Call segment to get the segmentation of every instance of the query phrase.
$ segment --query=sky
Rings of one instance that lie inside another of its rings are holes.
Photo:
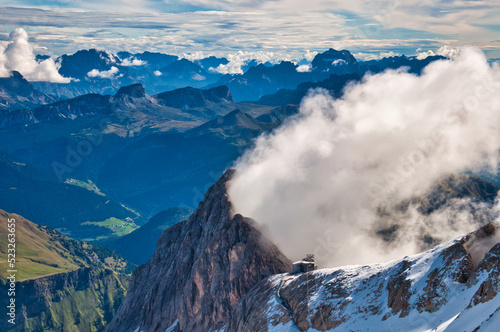
[[[265,59],[299,59],[312,52],[321,52],[329,48],[348,49],[358,58],[372,59],[389,54],[405,54],[410,55],[431,50],[435,51],[444,45],[455,47],[471,45],[481,48],[489,58],[500,58],[500,2],[475,0],[392,0],[382,1],[354,0],[310,1],[288,0],[133,0],[104,1],[87,0],[3,0],[0,4],[0,42],[7,44],[9,33],[20,26],[27,31],[37,53],[55,55],[74,52],[80,49],[96,48],[116,52],[122,50],[134,52],[153,51],[195,57],[211,55],[226,56],[240,51]]]

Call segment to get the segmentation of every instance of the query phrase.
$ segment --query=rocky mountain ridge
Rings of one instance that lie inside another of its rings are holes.
[[[267,276],[291,270],[291,263],[272,243],[268,241],[256,227],[255,222],[238,214],[232,215],[232,207],[227,194],[227,186],[235,170],[228,170],[207,192],[204,199],[193,214],[188,219],[169,228],[160,236],[155,254],[149,262],[142,265],[133,272],[128,295],[111,324],[107,327],[107,331],[215,331],[222,327],[229,318],[238,301],[256,284]]]
[[[202,90],[189,87],[165,92],[154,96],[148,96],[142,84],[134,84],[121,87],[114,96],[95,94],[88,94],[39,106],[32,109],[24,109],[11,111],[1,119],[0,127],[24,126],[36,123],[68,119],[72,120],[83,117],[116,116],[123,121],[138,123],[137,127],[149,127],[154,126],[161,127],[162,123],[173,121],[179,121],[193,122],[195,125],[219,115],[223,115],[235,108],[236,104],[227,86],[219,86],[214,88]],[[147,126],[145,122],[151,122],[151,126]]]
[[[106,331],[145,331],[194,332],[217,331],[234,332],[297,331],[383,331],[387,330],[408,331],[494,331],[500,322],[500,255],[500,222],[490,223],[477,231],[439,245],[430,250],[394,261],[360,266],[346,266],[293,274],[289,273],[290,261],[255,228],[252,220],[235,213],[227,195],[226,189],[234,171],[229,169],[207,192],[203,201],[189,219],[171,227],[162,234],[152,259],[134,271],[128,296]]]
[[[32,84],[25,79],[19,72],[13,71],[10,77],[0,77],[0,110],[19,109],[24,109],[31,108],[37,105],[50,103],[58,100],[54,96],[48,95],[35,89]]]
[[[391,262],[361,266],[348,266],[293,275],[285,274],[274,276],[258,283],[237,306],[231,319],[225,328],[225,332],[268,331],[327,331],[331,330],[348,331],[496,331],[500,323],[500,259],[500,224],[492,223],[475,232],[440,245],[426,252]],[[286,300],[288,306],[284,306],[275,299],[278,289],[282,298]]]

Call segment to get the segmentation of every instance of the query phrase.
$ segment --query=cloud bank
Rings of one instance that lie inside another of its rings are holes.
[[[241,68],[250,62],[250,61],[254,60],[258,63],[266,63],[264,62],[278,63],[277,59],[278,60],[273,52],[267,52],[261,51],[257,52],[241,51],[241,50],[235,53],[229,54],[226,57],[229,62],[226,64],[221,64],[215,68],[211,67],[209,71],[218,73],[223,74],[243,74],[243,69]],[[290,57],[284,56],[282,60],[290,60]]]
[[[116,52],[123,50],[138,52],[146,49],[180,55],[197,51],[222,56],[242,48],[248,51],[273,51],[277,56],[294,53],[293,59],[300,59],[306,50],[349,49],[355,52],[392,51],[409,55],[418,48],[435,50],[444,43],[457,46],[473,45],[488,51],[491,58],[500,57],[500,44],[498,40],[498,18],[500,11],[500,3],[493,1],[455,1],[443,0],[422,2],[417,0],[389,1],[309,1],[306,6],[300,0],[254,1],[226,1],[184,0],[152,1],[117,3],[72,1],[61,6],[56,2],[32,2],[28,5],[22,0],[9,0],[0,11],[0,25],[4,30],[19,26],[29,26],[32,30],[33,37],[43,39],[45,44],[56,54],[71,53],[83,48],[104,48]],[[1,30],[0,37],[5,37]]]
[[[348,87],[341,99],[334,100],[325,90],[313,90],[302,102],[299,115],[273,133],[259,137],[254,148],[237,161],[236,167],[238,171],[230,186],[230,195],[235,207],[235,212],[254,218],[268,229],[272,238],[291,259],[299,259],[307,253],[315,253],[321,264],[328,265],[360,264],[397,258],[421,251],[423,233],[430,234],[440,240],[447,240],[476,228],[483,218],[494,216],[498,210],[460,198],[428,215],[420,214],[417,202],[401,209],[401,203],[426,194],[436,182],[451,174],[457,174],[466,170],[496,169],[500,144],[500,70],[498,66],[490,67],[483,53],[475,48],[465,48],[456,59],[432,62],[419,77],[403,71],[389,71],[364,78],[362,82]],[[389,244],[374,233],[394,224],[398,226],[397,238]]]
[[[429,50],[425,52],[421,52],[421,49],[417,49],[417,59],[421,60],[426,58],[430,56],[436,56],[436,55],[445,57],[450,59],[454,59],[458,56],[460,52],[460,48],[453,48],[448,45],[443,45],[435,52],[431,50]]]
[[[71,80],[60,75],[58,71],[60,65],[50,58],[37,63],[32,45],[28,42],[28,34],[23,28],[17,28],[9,34],[9,43],[6,48],[0,48],[0,77],[6,77],[10,76],[10,71],[19,71],[28,81],[46,81],[60,83],[69,83]]]
[[[5,48],[4,46],[0,44],[0,77],[8,77],[10,76],[10,72],[8,68],[7,67],[7,58],[5,54]]]

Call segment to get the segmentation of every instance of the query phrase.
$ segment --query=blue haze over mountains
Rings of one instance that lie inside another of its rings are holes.
[[[317,55],[310,64],[310,71],[297,71],[298,65],[287,61],[276,64],[249,62],[242,67],[243,74],[219,74],[213,68],[228,64],[228,59],[212,57],[192,61],[165,54],[146,52],[138,54],[120,52],[116,55],[93,49],[60,56],[60,74],[73,79],[71,83],[28,82],[16,71],[8,78],[0,78],[0,166],[6,175],[0,189],[0,201],[4,203],[3,209],[21,214],[34,222],[60,229],[76,239],[88,239],[90,233],[105,238],[113,235],[106,229],[82,222],[100,222],[112,217],[130,219],[140,226],[166,208],[177,207],[189,209],[175,215],[185,215],[185,211],[195,209],[207,189],[246,150],[261,133],[269,132],[297,113],[300,101],[310,88],[324,88],[337,97],[341,97],[343,88],[351,81],[358,81],[367,72],[374,73],[404,67],[410,72],[418,74],[429,63],[443,57],[435,56],[420,60],[414,57],[399,56],[363,62],[357,61],[349,51],[328,50]],[[100,194],[68,184],[71,179],[93,183],[100,189]],[[83,204],[60,203],[66,207],[49,219],[55,208],[49,203],[62,198]],[[113,67],[118,68],[109,78],[89,77],[89,72],[104,73],[111,71]],[[27,192],[45,199],[30,199],[30,204],[20,204]]]
[[[310,62],[310,72],[297,72],[298,64],[288,61],[272,64],[268,62],[260,63],[255,60],[248,61],[242,65],[243,74],[221,74],[214,70],[220,65],[226,65],[230,62],[225,58],[209,57],[192,61],[172,55],[148,52],[132,54],[128,52],[119,52],[115,55],[104,51],[92,49],[82,50],[70,55],[63,55],[57,59],[61,64],[59,72],[62,76],[74,78],[70,84],[39,82],[33,82],[34,87],[42,92],[62,98],[73,97],[87,93],[114,94],[120,87],[136,83],[142,83],[149,95],[187,86],[199,88],[227,85],[236,101],[255,101],[265,95],[273,94],[282,89],[293,89],[300,83],[321,81],[333,75],[355,74],[362,75],[367,72],[375,73],[391,68],[409,67],[410,72],[417,73],[430,62],[442,58],[441,56],[431,56],[419,61],[415,56],[408,57],[404,55],[368,61],[357,61],[348,50],[339,51],[331,49],[319,54]],[[112,78],[89,77],[88,73],[93,70],[101,72],[109,71],[113,66],[120,70]],[[141,65],[130,65],[131,60],[141,61]]]
[[[326,330],[349,320],[345,318],[325,322],[309,315],[309,284],[315,295],[331,279],[344,295],[339,299],[351,302],[348,288],[360,280],[370,293],[382,301],[363,302],[356,314],[376,315],[386,310],[382,323],[409,315],[412,293],[407,276],[412,267],[416,269],[408,278],[418,275],[428,297],[421,297],[421,304],[431,313],[444,304],[458,302],[449,294],[469,294],[474,302],[468,308],[473,313],[485,301],[498,290],[498,243],[476,268],[468,251],[485,238],[498,241],[498,224],[490,224],[452,244],[433,249],[420,256],[375,266],[376,274],[367,279],[366,265],[344,279],[343,269],[327,270],[292,276],[297,280],[285,282],[278,273],[290,271],[292,263],[266,236],[255,221],[234,212],[228,191],[235,161],[254,145],[258,137],[279,127],[298,114],[302,98],[312,89],[321,88],[338,99],[350,83],[361,81],[365,74],[397,69],[419,75],[425,66],[444,57],[430,56],[424,59],[401,56],[358,62],[349,51],[331,49],[316,55],[312,61],[263,63],[251,60],[241,66],[242,74],[222,74],[213,69],[230,65],[227,58],[182,59],[172,55],[148,52],[133,54],[124,51],[114,54],[92,49],[60,56],[60,75],[73,78],[70,83],[30,82],[16,71],[0,82],[0,218],[15,217],[36,235],[32,241],[35,246],[51,243],[66,256],[93,261],[75,265],[73,271],[38,277],[17,283],[23,314],[13,331],[56,331],[73,329],[83,331],[161,330],[204,331],[227,324],[227,331],[266,331],[269,320],[278,317],[282,324],[292,322],[305,331],[310,321],[315,330]],[[496,175],[488,178],[463,174],[443,179],[426,195],[401,202],[394,210],[378,209],[377,215],[387,221],[372,229],[372,235],[390,245],[405,229],[391,219],[412,210],[413,202],[424,202],[415,213],[421,216],[430,216],[453,200],[462,200],[491,209],[496,205],[499,181]],[[329,318],[333,310],[343,313],[344,303],[338,308],[314,295],[314,299]],[[438,244],[439,238],[423,233],[420,244],[424,251]],[[294,305],[273,311],[275,299],[283,287],[285,299]],[[422,261],[430,267],[428,273],[421,273]],[[486,279],[479,286],[476,275]],[[7,283],[0,277],[0,289]]]

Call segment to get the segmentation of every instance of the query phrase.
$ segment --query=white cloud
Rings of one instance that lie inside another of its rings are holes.
[[[119,72],[119,70],[117,67],[113,66],[108,70],[106,71],[99,71],[98,69],[94,69],[88,72],[87,75],[89,77],[94,77],[105,78],[110,79],[115,78],[116,74],[120,73]]]
[[[426,51],[424,52],[418,50],[420,49],[417,49],[417,59],[420,60],[426,59],[427,57],[431,56],[435,56],[436,54],[431,50]]]
[[[218,73],[223,74],[243,74],[243,71],[241,67],[245,64],[248,59],[245,53],[241,51],[236,52],[238,53],[230,54],[226,57],[229,62],[226,64],[219,64],[216,68],[210,67],[209,71]]]
[[[455,59],[460,53],[460,48],[454,48],[448,45],[443,45],[445,46],[441,46],[436,52],[437,55],[443,56],[450,59]]]
[[[4,52],[5,52],[5,48],[4,46],[0,44],[0,77],[8,77],[10,76],[10,72],[7,67],[7,58]]]
[[[79,49],[97,48],[117,52],[125,49],[132,52],[155,51],[178,55],[198,53],[222,57],[239,49],[252,52],[261,51],[274,53],[273,60],[289,58],[299,61],[303,59],[305,50],[347,49],[368,52],[374,50],[391,50],[398,49],[407,53],[421,47],[436,49],[443,43],[455,43],[458,38],[456,33],[449,35],[423,33],[417,23],[418,31],[413,32],[413,38],[402,37],[398,32],[381,30],[377,34],[359,35],[353,25],[357,27],[356,20],[342,14],[342,9],[353,5],[339,2],[332,4],[316,1],[309,4],[306,10],[298,0],[287,0],[288,4],[282,1],[272,1],[262,5],[255,10],[227,11],[167,12],[149,13],[141,12],[141,6],[134,13],[105,11],[95,12],[83,11],[77,12],[66,9],[54,10],[26,8],[1,8],[0,13],[0,21],[6,26],[24,25],[26,17],[33,18],[33,37],[50,47],[51,52],[59,54],[74,52]],[[480,46],[499,38],[486,34],[464,38],[471,44]],[[370,4],[370,10],[357,2],[359,6],[354,12],[361,12],[364,21],[358,23],[360,27],[374,17],[371,8],[378,6]],[[392,13],[390,24],[384,25],[384,29],[397,28],[401,7]],[[339,13],[332,13],[331,8],[338,8]],[[106,28],[106,33],[95,32]]]
[[[231,60],[226,64],[220,64],[215,68],[211,67],[210,66],[209,71],[218,73],[223,74],[243,74],[243,71],[241,67],[245,64],[243,61],[235,60]]]
[[[154,73],[155,76],[161,76],[162,74],[159,70],[155,70]]]
[[[332,65],[336,66],[340,66],[348,64],[346,63],[348,62],[343,59],[337,59],[333,61],[332,64]]]
[[[276,57],[276,54],[274,52],[270,52],[260,51],[256,52],[242,51],[241,50],[235,53],[229,54],[225,57],[230,61],[226,64],[221,64],[215,68],[212,67],[208,69],[211,71],[223,74],[243,74],[243,70],[240,68],[252,60],[256,60],[258,64],[268,62],[275,63],[279,62],[280,59],[285,60],[290,60],[290,56],[284,56]]]
[[[307,49],[304,55],[304,57],[307,61],[311,61],[315,58],[314,57],[319,53],[314,51],[312,52],[311,52],[308,50]]]
[[[374,60],[378,60],[384,58],[390,57],[401,56],[401,55],[402,54],[391,51],[390,52],[370,53],[364,53],[360,52],[352,55],[356,58],[356,59],[365,61]]]
[[[418,252],[423,234],[430,234],[444,241],[476,228],[479,221],[472,217],[486,207],[459,200],[427,217],[417,213],[418,202],[413,202],[405,213],[395,207],[401,202],[425,193],[444,176],[487,167],[496,171],[500,146],[500,66],[489,67],[483,53],[476,49],[467,48],[454,60],[444,60],[433,62],[418,76],[402,71],[390,71],[365,77],[361,83],[348,87],[343,98],[335,100],[324,90],[312,92],[302,101],[299,115],[273,133],[259,137],[253,150],[245,154],[236,164],[237,172],[230,186],[230,195],[235,207],[235,211],[264,224],[271,237],[290,258],[297,259],[308,253],[316,253],[322,264],[335,265],[367,263],[400,257]],[[400,229],[392,246],[373,236],[376,229],[395,223]],[[386,208],[389,213],[384,217],[381,208]]]
[[[306,65],[301,65],[296,68],[296,71],[299,72],[310,72],[312,67],[311,63]]]
[[[190,61],[194,62],[194,61],[203,59],[207,57],[204,52],[198,51],[191,53],[184,53],[182,57]]]
[[[47,59],[41,62],[37,62],[33,50],[33,46],[29,43],[27,32],[21,28],[17,28],[9,34],[9,43],[5,49],[1,48],[0,65],[0,75],[4,77],[11,74],[5,74],[14,70],[20,72],[27,80],[34,81],[46,81],[60,83],[69,83],[70,79],[62,76],[57,72],[61,65],[57,63],[51,58]]]
[[[135,58],[131,58],[129,59],[125,59],[121,61],[120,65],[123,66],[142,66],[147,64],[147,61],[140,60]]]
[[[500,4],[492,1],[415,1],[379,1],[367,2],[362,0],[346,1],[310,1],[305,9],[301,0],[279,0],[275,1],[216,2],[204,1],[208,8],[218,9],[222,3],[229,7],[224,11],[218,10],[195,11],[182,5],[172,12],[171,7],[146,2],[136,6],[133,11],[125,10],[132,7],[123,5],[118,12],[109,4],[93,3],[100,10],[90,11],[87,2],[74,3],[74,7],[51,10],[47,6],[36,8],[21,8],[5,7],[0,10],[0,25],[6,27],[26,25],[26,17],[31,18],[32,36],[50,46],[51,53],[63,54],[90,47],[103,48],[115,52],[126,49],[130,51],[141,52],[145,49],[179,55],[199,52],[223,57],[237,49],[273,51],[275,59],[288,54],[295,60],[301,60],[306,50],[325,50],[331,47],[338,49],[344,48],[361,52],[397,50],[407,54],[419,47],[436,50],[440,44],[473,45],[484,48],[491,47],[490,57],[500,57],[500,50],[494,41],[498,39],[498,31],[495,31]],[[170,4],[175,7],[180,2],[172,0]]]
[[[268,0],[179,0],[175,1],[171,0],[166,0],[167,3],[185,3],[193,5],[200,6],[207,8],[211,8],[227,10],[242,8],[247,8],[249,7],[254,8],[259,6]]]
[[[111,53],[106,52],[106,50],[102,50],[106,55],[107,56],[102,56],[104,55],[100,54],[100,58],[106,61],[107,64],[116,64],[120,59],[115,55]]]
[[[430,56],[435,56],[437,55],[452,59],[456,58],[460,53],[461,49],[460,47],[454,48],[448,45],[443,45],[435,52],[431,50],[425,51],[427,52],[422,52],[421,49],[417,49],[417,59],[421,60],[426,58]]]

